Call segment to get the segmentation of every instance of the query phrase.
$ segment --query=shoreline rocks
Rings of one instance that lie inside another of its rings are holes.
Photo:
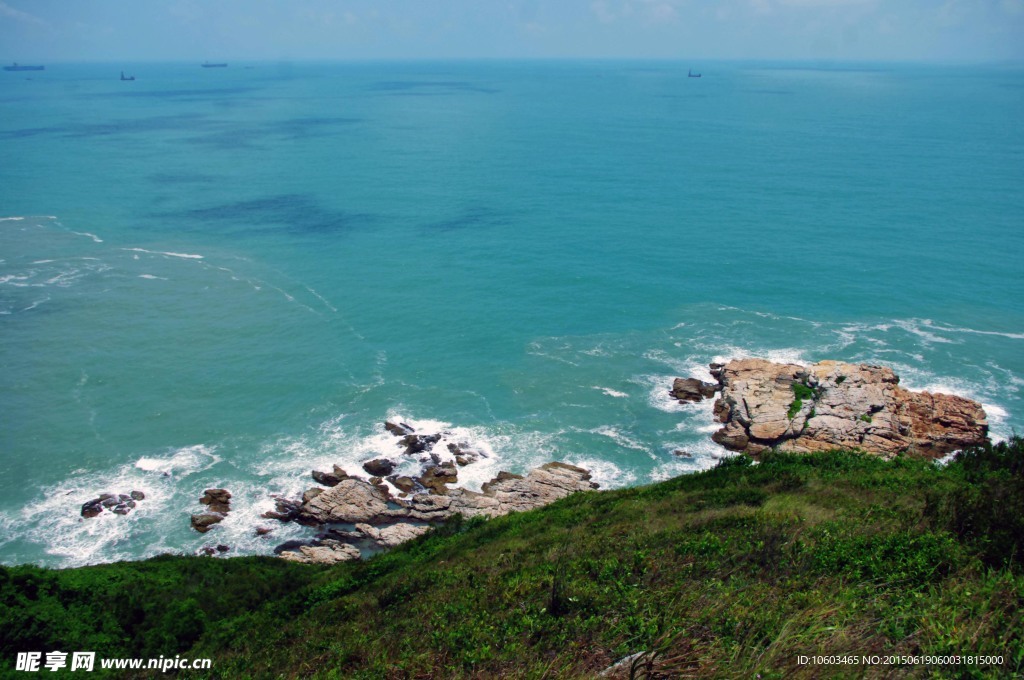
[[[447,447],[456,460],[445,460],[433,453],[423,458],[424,467],[418,477],[392,475],[386,478],[400,491],[399,498],[392,497],[390,487],[377,476],[368,480],[346,475],[335,475],[334,483],[326,488],[315,487],[305,491],[300,501],[276,497],[276,509],[263,514],[264,518],[325,528],[325,533],[309,541],[289,541],[274,550],[283,559],[306,563],[333,563],[361,558],[364,549],[372,551],[390,548],[423,534],[433,526],[459,515],[467,517],[483,516],[492,517],[542,506],[575,492],[598,488],[588,471],[565,463],[554,462],[543,465],[524,476],[501,472],[478,492],[448,485],[458,482],[458,466],[468,465],[487,456],[462,444]],[[416,435],[408,425],[386,423],[385,428],[397,437],[399,445],[408,448],[425,447],[417,453],[427,453],[442,435]],[[369,472],[385,472],[376,459],[362,466]],[[314,473],[314,478],[321,482],[325,473]]]
[[[742,359],[711,366],[722,393],[714,404],[714,415],[723,425],[711,438],[726,448],[755,455],[771,448],[792,452],[809,452],[851,447],[889,458],[906,451],[933,458],[986,441],[989,430],[985,413],[978,402],[952,395],[912,392],[899,386],[899,379],[889,367],[826,361],[807,366],[774,363],[763,359]]]

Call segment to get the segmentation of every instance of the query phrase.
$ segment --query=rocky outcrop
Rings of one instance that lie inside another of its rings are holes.
[[[932,458],[986,441],[988,428],[984,411],[979,403],[957,396],[908,391],[899,386],[899,377],[888,367],[825,361],[809,366],[775,363],[760,359],[743,359],[712,367],[722,393],[713,407],[716,418],[724,425],[711,439],[730,449],[756,455],[770,448],[794,452],[809,452],[840,448],[855,448],[886,457],[909,451]]]
[[[393,547],[424,534],[430,530],[431,526],[423,524],[401,523],[379,528],[363,523],[355,525],[356,531],[381,547],[388,548]]]
[[[303,545],[294,550],[284,550],[279,553],[279,557],[288,561],[310,564],[330,564],[359,559],[361,554],[359,549],[355,547],[336,540],[325,540],[316,545]]]
[[[317,524],[370,522],[388,516],[389,507],[386,498],[379,488],[363,480],[355,478],[349,478],[342,481],[337,485],[320,493],[302,504],[299,510],[299,516]]]
[[[109,511],[115,514],[126,515],[136,507],[136,502],[145,499],[145,494],[141,491],[133,490],[128,494],[102,493],[96,498],[88,501],[81,506],[81,514],[82,518],[92,518],[101,514],[105,511]]]
[[[693,402],[698,402],[704,399],[713,397],[718,390],[718,386],[712,383],[707,383],[695,378],[675,378],[670,394],[682,403]]]

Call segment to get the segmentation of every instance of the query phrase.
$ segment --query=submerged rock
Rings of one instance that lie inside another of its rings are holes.
[[[399,444],[406,447],[404,453],[407,455],[414,455],[419,453],[428,452],[441,438],[441,434],[426,435],[410,434],[401,438]]]
[[[977,402],[957,396],[908,391],[898,386],[899,379],[889,367],[825,361],[806,367],[793,364],[778,364],[760,359],[733,360],[718,370],[721,394],[714,407],[715,416],[724,426],[712,435],[712,439],[727,448],[756,455],[770,448],[795,452],[806,452],[842,448],[852,448],[887,457],[907,451],[935,458],[986,441],[988,432],[987,416]]]
[[[391,421],[385,421],[384,426],[386,430],[395,436],[402,437],[414,433],[414,429],[410,426],[404,423],[395,423]]]

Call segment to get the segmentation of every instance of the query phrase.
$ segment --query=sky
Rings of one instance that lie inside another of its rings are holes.
[[[976,62],[1024,60],[1024,0],[0,0],[0,62],[263,60],[545,58],[720,59]]]

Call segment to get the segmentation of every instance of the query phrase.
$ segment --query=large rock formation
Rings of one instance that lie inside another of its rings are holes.
[[[984,411],[978,402],[956,396],[909,391],[898,386],[899,379],[890,368],[826,361],[809,366],[775,363],[760,359],[731,360],[726,366],[713,365],[713,373],[720,382],[721,395],[714,404],[715,415],[724,425],[711,438],[728,449],[756,454],[770,448],[795,452],[808,452],[840,448],[854,448],[887,457],[906,451],[934,457],[986,441],[988,427]]]

